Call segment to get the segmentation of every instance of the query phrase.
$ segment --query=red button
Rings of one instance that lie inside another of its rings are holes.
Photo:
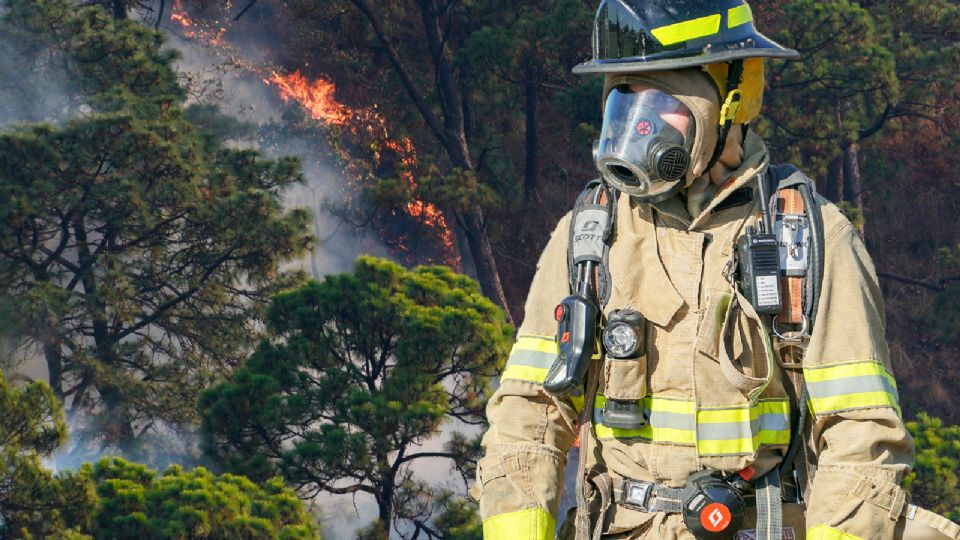
[[[561,339],[561,343],[567,343],[570,339],[570,333],[568,332],[564,332]]]
[[[754,477],[756,470],[750,466],[738,471],[738,475],[745,481],[750,481]]]
[[[555,320],[558,321],[558,322],[562,320],[564,312],[564,307],[561,303],[561,305],[557,305],[555,309]]]

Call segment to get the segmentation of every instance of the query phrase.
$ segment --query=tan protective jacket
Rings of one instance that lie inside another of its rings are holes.
[[[604,395],[598,396],[591,448],[596,448],[609,475],[682,487],[691,473],[707,468],[734,472],[751,466],[759,477],[780,463],[790,438],[790,405],[779,363],[770,364],[764,346],[764,333],[741,313],[727,314],[733,290],[724,275],[736,239],[760,218],[756,195],[746,204],[732,205],[728,195],[743,187],[757,187],[756,174],[767,166],[767,152],[760,138],[750,132],[745,142],[745,159],[701,214],[691,219],[678,197],[652,207],[619,197],[616,236],[609,254],[613,288],[604,312],[631,307],[645,316],[646,357],[638,361],[605,360],[599,393],[625,399],[640,391],[649,424],[638,430],[611,429],[599,423]],[[854,228],[833,204],[820,199],[824,223],[825,269],[816,325],[802,362],[813,418],[812,439],[818,467],[806,504],[806,539],[891,539],[906,501],[899,483],[913,462],[913,443],[904,427],[884,333],[884,308],[873,265]],[[477,467],[477,488],[486,539],[553,539],[567,454],[577,434],[577,416],[584,398],[555,398],[543,391],[542,380],[556,356],[554,308],[569,293],[567,259],[569,213],[558,225],[541,256],[526,304],[526,316],[497,390],[486,409],[491,426],[483,441],[486,454]],[[645,513],[614,504],[604,515],[604,533],[621,538],[693,538],[676,515]],[[745,391],[737,390],[722,373],[721,362],[730,362],[746,378],[770,381]]]

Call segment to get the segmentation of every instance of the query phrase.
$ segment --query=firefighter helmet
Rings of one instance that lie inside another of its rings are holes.
[[[755,28],[750,7],[744,0],[603,0],[596,14],[593,35],[593,58],[573,68],[574,74],[621,73],[678,69],[760,57],[783,58],[799,58],[797,51],[783,47],[760,33]]]

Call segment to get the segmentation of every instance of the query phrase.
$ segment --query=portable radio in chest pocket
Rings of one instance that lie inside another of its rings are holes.
[[[758,231],[752,226],[746,227],[746,232],[736,241],[736,251],[737,271],[739,290],[759,315],[775,315],[781,311],[780,272],[780,250],[778,238],[773,232],[773,226],[769,208],[769,195],[767,181],[764,175],[759,175],[758,179],[762,230]]]
[[[736,251],[741,292],[759,314],[773,315],[781,312],[781,301],[779,285],[779,242],[774,234],[756,231],[753,226],[747,226],[746,233],[737,240]]]

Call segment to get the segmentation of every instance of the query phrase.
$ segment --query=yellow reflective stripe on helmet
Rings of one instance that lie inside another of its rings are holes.
[[[613,428],[603,425],[602,410],[606,400],[604,396],[598,396],[595,404],[594,417],[596,437],[603,439],[615,438],[622,439],[638,438],[660,443],[695,445],[700,455],[723,455],[753,453],[762,445],[788,445],[790,437],[789,404],[787,398],[763,400],[755,404],[735,407],[697,409],[695,401],[649,396],[642,401],[647,424],[637,429],[625,429]]]
[[[806,537],[807,540],[864,540],[859,537],[842,532],[826,525],[818,525],[808,530]]]
[[[744,3],[742,5],[729,9],[727,15],[727,28],[733,28],[752,21],[753,19],[751,8],[748,4]]]
[[[810,397],[810,404],[814,413],[820,415],[861,408],[890,407],[900,412],[898,391],[894,379],[882,364],[874,360],[820,366],[812,365],[804,367],[804,374]]]
[[[716,14],[656,28],[650,31],[662,44],[666,46],[693,39],[712,35],[718,33],[720,29],[721,18],[721,14]]]
[[[488,540],[552,540],[554,536],[555,520],[548,512],[540,508],[533,508],[525,510],[496,515],[483,521],[483,539]]]
[[[501,380],[510,379],[523,380],[542,384],[550,367],[557,357],[558,347],[554,337],[534,336],[520,336],[514,345],[508,358],[504,371],[501,376]]]

